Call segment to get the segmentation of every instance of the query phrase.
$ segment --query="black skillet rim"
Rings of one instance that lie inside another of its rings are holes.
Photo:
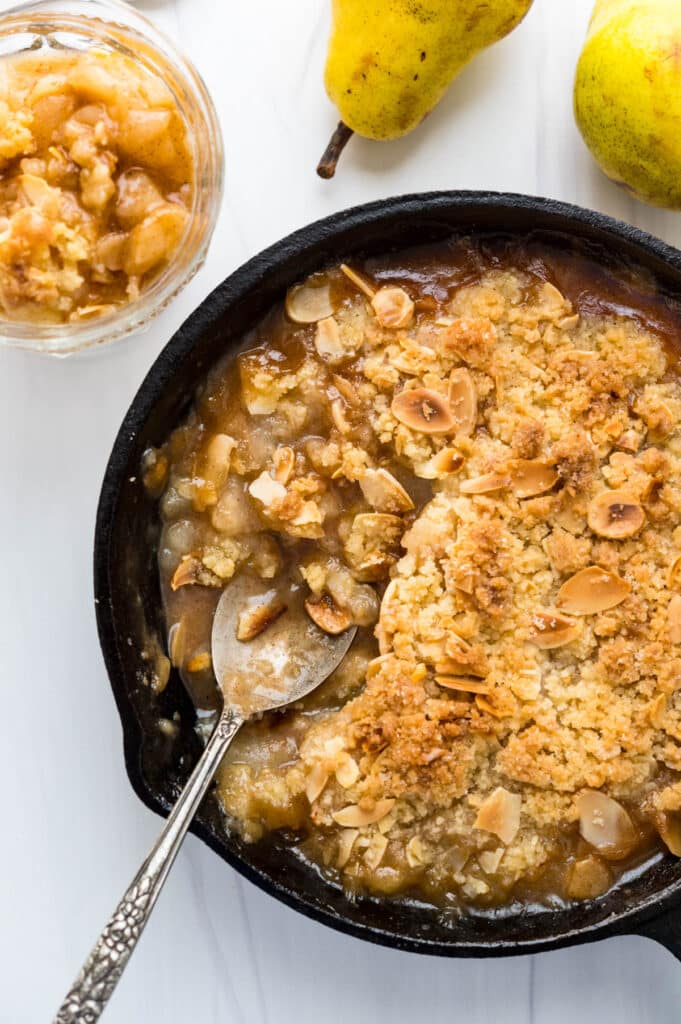
[[[139,766],[143,733],[126,692],[117,646],[109,579],[108,560],[119,495],[131,444],[153,409],[177,362],[191,350],[210,322],[226,312],[242,296],[248,295],[277,264],[354,228],[394,224],[394,220],[472,210],[504,212],[519,211],[537,215],[545,222],[557,221],[553,230],[565,234],[590,230],[656,258],[661,268],[681,274],[681,253],[659,239],[624,222],[572,204],[522,194],[469,191],[410,194],[364,204],[330,215],[290,234],[252,258],[217,286],[186,320],[156,358],[133,399],[115,439],[105,472],[97,510],[94,544],[94,586],[96,619],[100,644],[122,727],[126,770],[133,789],[147,807],[165,817],[170,810],[165,801],[150,789]],[[307,903],[303,894],[288,887],[285,880],[272,878],[223,846],[201,821],[195,821],[190,830],[244,877],[281,902],[312,919],[347,934],[391,948],[440,956],[473,957],[505,956],[538,952],[623,934],[648,935],[666,944],[681,958],[681,936],[671,911],[680,905],[681,876],[660,891],[600,920],[580,927],[563,929],[548,938],[496,940],[482,943],[454,940],[450,943],[398,934],[368,923],[361,925]]]

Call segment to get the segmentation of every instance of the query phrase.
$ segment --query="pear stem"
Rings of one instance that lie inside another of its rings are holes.
[[[317,174],[324,179],[329,179],[333,177],[335,173],[338,160],[345,146],[353,134],[353,130],[348,127],[343,121],[340,121],[331,138],[325,150],[317,167]]]

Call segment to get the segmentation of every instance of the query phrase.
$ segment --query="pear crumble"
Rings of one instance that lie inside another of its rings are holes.
[[[277,597],[239,620],[239,639],[246,644],[286,611],[289,595],[302,593],[305,611],[321,630],[335,634],[357,625],[357,636],[343,663],[321,688],[293,708],[246,725],[219,771],[218,794],[230,826],[255,842],[268,830],[282,829],[302,854],[350,891],[415,895],[442,906],[595,898],[664,848],[681,856],[681,386],[673,343],[679,325],[644,281],[625,309],[618,277],[579,257],[510,242],[467,242],[322,272],[297,285],[249,338],[212,370],[189,416],[161,448],[145,453],[145,484],[159,501],[163,530],[158,554],[171,658],[201,711],[217,706],[209,651],[212,614],[223,589],[242,571],[272,582]]]

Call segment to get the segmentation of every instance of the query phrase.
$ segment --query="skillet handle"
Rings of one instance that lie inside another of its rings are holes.
[[[681,909],[673,908],[637,926],[633,933],[653,940],[662,945],[681,962]]]

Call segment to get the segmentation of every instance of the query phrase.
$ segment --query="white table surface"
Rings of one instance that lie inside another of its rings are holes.
[[[226,196],[207,264],[186,291],[145,336],[93,357],[58,360],[0,351],[0,552],[0,647],[3,691],[0,772],[3,782],[3,822],[0,843],[0,1021],[10,1024],[47,1023],[108,915],[157,833],[160,821],[136,799],[125,776],[119,723],[98,647],[92,602],[91,555],[94,517],[101,477],[115,432],[141,378],[174,330],[215,284],[258,250],[308,221],[356,203],[417,190],[460,188],[514,190],[569,200],[624,218],[679,245],[681,217],[637,204],[601,177],[578,136],[571,113],[571,80],[592,0],[537,0],[525,22],[510,38],[476,59],[434,113],[410,138],[388,145],[352,140],[333,183],[317,179],[313,168],[337,119],[321,85],[330,4],[328,0],[150,0],[139,5],[194,57],[216,100],[226,141]],[[112,1024],[368,1024],[374,1021],[485,1024],[604,1024],[661,1024],[680,1020],[681,966],[664,949],[644,939],[628,938],[532,957],[494,961],[444,961],[373,947],[309,922],[240,878],[194,837],[187,838],[154,916],[104,1018]]]

